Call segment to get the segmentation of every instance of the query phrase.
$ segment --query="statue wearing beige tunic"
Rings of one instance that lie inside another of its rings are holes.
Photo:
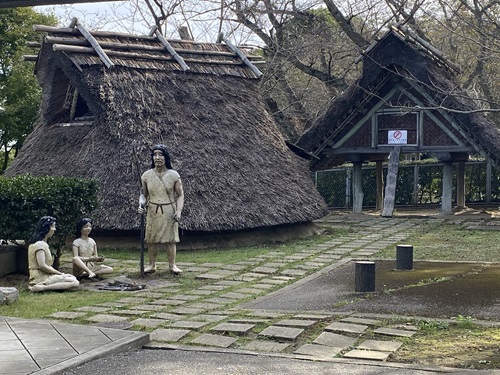
[[[170,271],[178,276],[183,271],[176,266],[176,245],[179,241],[178,223],[181,218],[184,202],[184,193],[180,177],[177,171],[173,170],[167,148],[163,145],[155,145],[151,153],[151,169],[145,172],[141,177],[142,191],[140,195],[138,212],[142,214],[147,210],[145,240],[148,245],[149,266],[144,269],[144,273],[152,273],[156,271],[156,261],[160,246],[166,248]]]
[[[176,208],[174,188],[175,184],[180,178],[179,174],[174,170],[170,169],[166,171],[164,175],[160,177],[152,169],[145,172],[142,176],[142,181],[146,184],[149,196],[145,236],[145,242],[149,244],[152,243],[166,243],[179,242],[178,227],[178,222],[174,219],[174,215]]]
[[[33,292],[39,292],[53,290],[65,290],[78,287],[79,282],[73,275],[65,274],[52,267],[53,260],[48,243],[49,238],[53,235],[56,230],[55,218],[48,216],[44,216],[38,222],[29,243],[28,250],[29,284],[29,289]]]

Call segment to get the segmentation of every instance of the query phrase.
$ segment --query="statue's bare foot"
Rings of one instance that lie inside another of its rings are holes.
[[[178,275],[184,272],[175,265],[174,265],[170,267],[171,272],[176,275]]]
[[[152,273],[156,272],[156,266],[151,266],[151,265],[147,267],[146,267],[144,271],[144,273]]]
[[[45,290],[44,286],[40,285],[33,285],[30,289],[31,292],[40,292]]]

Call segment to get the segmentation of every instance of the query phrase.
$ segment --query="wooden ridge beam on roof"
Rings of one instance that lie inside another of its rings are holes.
[[[145,59],[163,61],[176,61],[173,57],[160,55],[140,54],[131,52],[127,52],[107,50],[103,50],[107,55],[111,56],[122,57],[120,58]],[[92,47],[74,46],[54,44],[52,49],[55,51],[59,51],[75,53],[90,54],[95,54],[96,52]],[[204,60],[194,59],[184,59],[184,61],[192,63],[201,64],[223,65],[227,65],[238,66],[244,65],[243,62],[238,61],[232,62],[233,61],[214,60],[202,59]]]
[[[124,49],[144,51],[162,52],[166,50],[164,46],[155,46],[131,43],[122,43],[106,42],[100,41],[99,43],[102,48],[115,49]],[[82,46],[89,46],[90,44],[87,40],[81,39],[46,36],[44,39],[45,42],[51,44],[71,45]],[[209,55],[227,57],[237,57],[237,54],[232,52],[188,49],[181,49],[177,48],[176,53],[199,55]],[[39,42],[37,47],[34,42],[31,47],[35,48],[40,46]],[[253,58],[260,58],[258,55]]]
[[[50,5],[73,4],[91,3],[107,1],[120,1],[118,0],[0,0],[0,8],[5,8],[26,7],[39,6]]]

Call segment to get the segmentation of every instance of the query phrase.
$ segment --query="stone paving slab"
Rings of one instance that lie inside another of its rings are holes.
[[[132,304],[145,303],[150,300],[149,298],[131,297],[125,297],[115,302],[127,304]]]
[[[230,276],[233,276],[237,274],[237,271],[233,271],[220,269],[221,270],[213,270],[207,273],[195,276],[195,279],[209,279],[218,280],[226,278]]]
[[[163,324],[167,324],[167,321],[161,319],[143,318],[137,318],[139,319],[132,320],[131,323],[135,325],[141,326],[149,328],[155,328]]]
[[[286,269],[280,272],[282,275],[291,276],[302,276],[306,274],[307,272],[307,271],[299,269]]]
[[[152,311],[161,311],[161,310],[165,309],[165,305],[161,304],[161,305],[150,304],[152,305],[147,304],[149,305],[138,305],[130,307],[130,310]]]
[[[370,325],[380,325],[382,322],[378,320],[374,319],[362,318],[352,317],[348,317],[340,320],[342,322],[359,324]]]
[[[219,309],[223,308],[223,305],[214,303],[208,303],[204,302],[202,303],[198,303],[192,304],[188,307],[192,307],[204,310],[212,310]]]
[[[272,274],[277,272],[278,270],[278,268],[268,267],[264,266],[260,266],[253,269],[252,268],[252,272],[266,274]]]
[[[285,319],[274,323],[274,325],[281,326],[304,327],[302,328],[305,328],[310,327],[317,323],[317,321],[313,320],[291,319]]]
[[[248,350],[264,352],[268,353],[271,352],[277,353],[282,352],[292,345],[291,344],[274,342],[275,341],[261,340],[252,340],[245,344],[242,348]]]
[[[152,301],[148,304],[151,305],[171,306],[178,306],[183,304],[187,302],[188,301],[176,299],[157,299],[159,300]]]
[[[209,324],[210,322],[195,321],[181,320],[175,320],[177,321],[173,321],[170,325],[172,327],[179,328],[194,329],[198,329],[203,327]]]
[[[306,313],[301,313],[303,314],[294,315],[294,318],[299,319],[303,319],[320,320],[324,320],[329,319],[333,316],[330,314],[324,314]]]
[[[379,334],[392,336],[407,337],[411,337],[416,333],[414,332],[398,329],[389,328],[385,327],[381,327],[373,331],[374,333]]]
[[[389,357],[391,353],[386,352],[382,352],[367,350],[352,350],[348,352],[343,354],[344,359],[345,358],[351,358],[358,359],[371,360],[386,361]]]
[[[217,297],[212,297],[214,298],[209,298],[205,299],[206,302],[218,304],[231,304],[237,302],[233,299],[229,298]]]
[[[230,286],[232,286],[230,287],[239,285],[243,282],[240,281],[234,280],[221,280],[216,283],[216,285]]]
[[[212,328],[211,327],[211,331],[224,332],[238,334],[247,334],[256,326],[252,324],[238,323],[221,323],[216,326]]]
[[[189,294],[194,295],[205,296],[210,295],[216,293],[216,291],[210,290],[206,290],[196,289],[198,290],[193,290],[186,292]]]
[[[220,295],[220,297],[225,298],[234,299],[238,300],[243,299],[250,297],[249,294],[246,294],[234,292],[230,292]]]
[[[251,285],[251,288],[262,289],[264,290],[269,289],[274,287],[276,286],[271,284],[265,283],[259,283]]]
[[[194,321],[198,321],[215,322],[228,318],[228,315],[221,315],[203,314],[199,314],[201,315],[196,315],[191,317],[190,319]]]
[[[150,316],[152,318],[160,319],[168,321],[173,321],[186,319],[184,315],[168,313],[157,313]]]
[[[294,353],[304,355],[315,357],[313,358],[329,359],[333,358],[342,351],[342,348],[315,344],[305,344],[298,348]]]
[[[107,302],[98,304],[96,305],[98,306],[110,307],[115,308],[122,308],[127,305],[126,303],[110,302]]]
[[[402,345],[404,343],[397,341],[391,341],[371,340],[365,340],[357,346],[357,349],[361,349],[378,351],[389,352],[394,352],[398,350]]]
[[[191,343],[209,346],[227,348],[237,341],[239,339],[220,335],[210,334],[203,334],[191,341]]]
[[[276,326],[269,326],[258,334],[258,336],[281,339],[291,340],[295,340],[298,336],[304,332],[304,329]]]
[[[326,327],[325,326],[325,331],[334,331],[345,332],[356,333],[360,334],[365,331],[368,327],[369,326],[364,325],[349,323],[337,322],[333,322],[333,323]]]
[[[245,293],[254,295],[256,294],[260,294],[264,292],[264,290],[263,289],[255,288],[241,288],[234,291],[237,293]]]
[[[353,345],[358,339],[343,335],[327,332],[323,332],[312,342],[315,344],[322,345],[339,348],[345,349]]]
[[[280,285],[288,283],[291,279],[292,280],[294,279],[289,277],[283,278],[276,276],[276,277],[263,279],[259,282],[266,284]]]
[[[170,297],[170,300],[175,300],[188,301],[192,301],[200,299],[202,297],[199,295],[195,295],[191,294],[191,295],[186,294],[183,294],[179,295],[174,295]]]
[[[285,315],[284,313],[275,312],[271,311],[265,311],[255,310],[257,311],[252,311],[247,314],[249,316],[267,318],[271,318],[269,319],[275,318],[279,318]]]
[[[171,310],[172,313],[179,314],[190,315],[195,314],[199,314],[205,311],[203,308],[197,308],[193,307],[181,306]]]
[[[180,340],[191,332],[190,330],[186,329],[165,329],[157,329],[150,333],[150,339],[153,341],[159,341],[176,342]]]
[[[74,319],[89,315],[87,314],[89,313],[79,312],[69,312],[59,311],[48,316],[50,317],[60,319]]]
[[[114,315],[104,314],[99,314],[86,318],[86,320],[93,322],[99,323],[112,322],[116,322],[125,321],[129,318]]]
[[[85,312],[94,312],[98,313],[108,311],[113,309],[110,307],[89,306],[88,306],[81,306],[83,307],[75,308],[74,311]]]
[[[123,315],[140,316],[149,314],[153,313],[151,311],[139,310],[121,309],[123,310],[118,310],[114,311],[114,314]]]

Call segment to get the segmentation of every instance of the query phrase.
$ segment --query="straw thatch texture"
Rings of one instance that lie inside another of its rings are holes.
[[[364,55],[362,76],[342,95],[334,99],[325,111],[299,139],[296,144],[297,149],[315,155],[318,159],[311,161],[311,169],[318,170],[345,163],[346,157],[341,151],[334,154],[328,153],[328,149],[352,129],[355,124],[376,105],[397,85],[410,91],[423,102],[425,107],[431,108],[435,115],[441,119],[455,135],[463,138],[464,143],[471,153],[477,153],[489,158],[497,165],[500,160],[500,131],[497,125],[481,112],[473,99],[469,97],[465,91],[458,88],[453,69],[446,65],[446,61],[428,53],[415,43],[411,43],[398,31],[391,30],[379,41],[372,46]],[[441,152],[448,152],[449,142],[443,142]],[[460,134],[455,130],[451,124],[460,128]],[[419,86],[420,90],[415,90],[414,86]]]
[[[137,172],[133,168],[131,151],[133,142],[137,144],[143,171],[150,167],[150,147],[157,143],[165,143],[169,149],[174,168],[180,173],[186,196],[181,228],[192,231],[231,231],[307,222],[327,214],[327,206],[314,187],[306,164],[288,150],[277,126],[266,112],[258,94],[258,80],[242,78],[240,74],[224,75],[216,67],[210,73],[173,71],[166,68],[156,69],[146,66],[136,69],[127,65],[107,69],[96,59],[91,65],[74,64],[75,56],[56,52],[44,45],[36,67],[44,95],[41,120],[34,131],[26,140],[20,153],[6,173],[10,176],[23,173],[96,178],[100,184],[99,199],[101,206],[94,216],[97,228],[109,230],[126,230],[139,228],[139,218],[137,213],[139,186]],[[57,84],[61,77],[59,69],[79,91],[95,118],[91,125],[77,125],[63,126],[46,123],[53,112],[54,98],[58,95]]]

